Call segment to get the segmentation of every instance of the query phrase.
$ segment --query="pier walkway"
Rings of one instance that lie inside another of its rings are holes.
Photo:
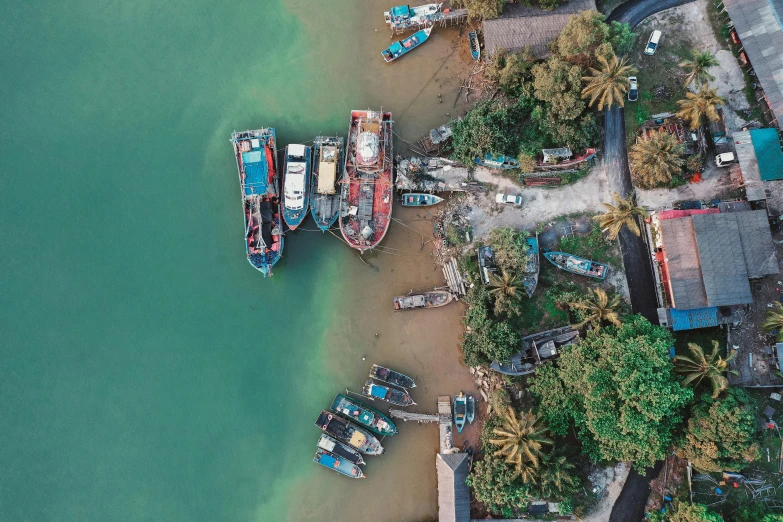
[[[442,27],[446,27],[458,25],[465,23],[468,19],[468,9],[452,9],[447,12],[440,12],[436,14],[429,20],[425,20],[420,23],[412,23],[404,27],[398,26],[392,28],[392,34],[397,35],[402,34],[407,31],[424,29],[432,25],[436,25]]]
[[[390,416],[395,419],[400,419],[404,421],[415,421],[421,423],[434,423],[439,422],[440,418],[438,415],[411,412],[390,408]]]
[[[453,422],[452,413],[451,396],[438,396],[438,414],[433,414],[410,412],[392,408],[389,409],[390,416],[395,419],[399,419],[405,421],[415,421],[421,423],[439,423],[439,431],[440,453],[444,454],[455,453],[460,450],[454,448],[452,426]]]

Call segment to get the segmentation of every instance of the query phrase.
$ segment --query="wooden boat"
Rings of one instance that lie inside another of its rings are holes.
[[[540,268],[539,253],[538,232],[535,237],[526,239],[527,249],[527,259],[522,276],[522,281],[524,289],[528,296],[531,297],[537,286]]]
[[[282,256],[284,241],[281,216],[275,132],[274,127],[232,133],[231,141],[233,146],[239,175],[244,217],[246,255],[250,264],[265,276],[270,275],[272,268]]]
[[[372,455],[378,455],[382,454],[384,450],[378,439],[368,431],[349,421],[341,417],[326,410],[322,410],[315,424],[327,434],[355,449],[362,453]]]
[[[401,390],[387,386],[380,385],[370,380],[368,380],[362,390],[362,394],[372,400],[379,399],[392,404],[403,407],[411,406],[416,404],[407,391]]]
[[[283,217],[290,230],[295,230],[303,221],[307,214],[309,204],[311,163],[311,147],[298,144],[292,144],[285,147],[285,161],[283,187],[284,186]]]
[[[324,433],[322,433],[318,442],[318,447],[323,449],[328,452],[337,456],[348,460],[356,464],[366,464],[362,456],[358,451],[335,439]]]
[[[381,242],[389,227],[392,212],[393,166],[393,146],[391,113],[353,110],[351,114],[345,171],[346,179],[342,185],[339,222],[342,235],[348,245],[362,252],[373,248]]]
[[[478,248],[478,261],[481,280],[484,285],[488,285],[491,280],[491,275],[495,273],[497,269],[494,258],[494,252],[490,246],[482,246]]]
[[[382,436],[388,436],[397,434],[397,430],[396,426],[389,417],[376,410],[342,394],[338,394],[335,398],[332,404],[331,409],[340,415]]]
[[[449,291],[435,290],[434,291],[426,292],[419,294],[414,294],[406,296],[397,296],[393,298],[394,309],[395,311],[415,309],[426,308],[435,308],[444,306],[450,303],[454,297]]]
[[[506,375],[518,376],[531,374],[544,363],[557,357],[562,347],[577,342],[579,338],[579,333],[577,329],[571,326],[559,328],[529,335],[521,339],[522,349],[513,355],[509,361],[493,361],[489,366],[493,370]]]
[[[576,165],[589,160],[596,156],[598,148],[587,148],[580,154],[574,157],[569,147],[563,147],[555,149],[545,149],[542,151],[543,155],[543,159],[537,163],[537,167],[541,170],[551,170],[572,168]]]
[[[403,195],[402,202],[402,206],[413,207],[419,207],[436,205],[444,200],[442,198],[432,194],[414,193],[408,193]]]
[[[554,265],[561,269],[575,274],[582,275],[602,280],[605,279],[608,271],[608,265],[593,261],[571,254],[560,252],[545,252],[543,256]]]
[[[369,377],[377,380],[391,384],[398,387],[408,389],[417,387],[414,380],[406,375],[376,364],[373,364]]]
[[[468,36],[470,46],[471,54],[474,60],[478,61],[480,58],[480,46],[477,31],[469,31]]]
[[[454,421],[457,428],[458,433],[462,433],[466,421],[467,415],[467,399],[463,393],[464,392],[460,392],[458,396],[455,396],[453,405],[454,411]]]
[[[432,3],[414,7],[408,5],[393,7],[388,12],[384,12],[385,23],[391,29],[397,31],[403,31],[407,29],[419,27],[434,21],[439,14],[443,3]]]
[[[330,453],[320,448],[318,448],[313,460],[316,463],[350,478],[365,478],[364,474],[359,466],[351,461]]]
[[[340,192],[337,188],[343,176],[344,170],[344,139],[340,137],[329,137],[319,136],[315,138],[313,149],[313,163],[311,179],[310,200],[311,214],[317,226],[324,232],[330,228],[337,220],[340,208]]]
[[[393,43],[381,53],[385,61],[389,63],[397,59],[410,52],[427,41],[432,31],[432,27],[427,27],[402,40]]]
[[[475,414],[475,400],[473,394],[468,394],[467,399],[467,410],[466,414],[467,422],[472,424],[474,420]]]
[[[490,168],[506,170],[511,169],[516,169],[520,167],[519,162],[515,159],[507,156],[499,155],[494,155],[487,152],[483,158],[476,157],[474,160],[476,164]]]

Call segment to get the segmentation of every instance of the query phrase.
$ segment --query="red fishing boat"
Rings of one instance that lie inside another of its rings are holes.
[[[393,198],[393,146],[391,113],[353,110],[351,114],[346,160],[345,176],[341,192],[340,228],[343,237],[350,246],[362,252],[372,249],[379,244],[387,232],[391,218]]]

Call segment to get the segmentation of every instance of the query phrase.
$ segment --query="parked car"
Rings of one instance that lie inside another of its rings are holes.
[[[633,102],[638,100],[638,86],[637,77],[631,75],[628,79],[629,81],[628,100]]]
[[[715,160],[716,166],[721,167],[725,167],[732,163],[734,163],[736,160],[735,156],[733,152],[727,152],[716,155]]]
[[[654,54],[657,48],[661,38],[662,34],[660,30],[654,30],[651,34],[644,51],[645,54],[650,55]]]
[[[522,196],[500,193],[496,194],[496,203],[503,204],[511,204],[517,206],[522,206]]]

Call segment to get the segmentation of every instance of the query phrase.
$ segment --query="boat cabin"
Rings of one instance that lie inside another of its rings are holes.
[[[318,175],[318,183],[317,190],[319,194],[335,194],[335,184],[337,169],[337,161],[338,149],[334,146],[321,146],[320,153]]]
[[[542,150],[543,156],[543,164],[555,164],[563,160],[569,159],[573,154],[569,147],[561,147],[563,148],[545,149]]]

